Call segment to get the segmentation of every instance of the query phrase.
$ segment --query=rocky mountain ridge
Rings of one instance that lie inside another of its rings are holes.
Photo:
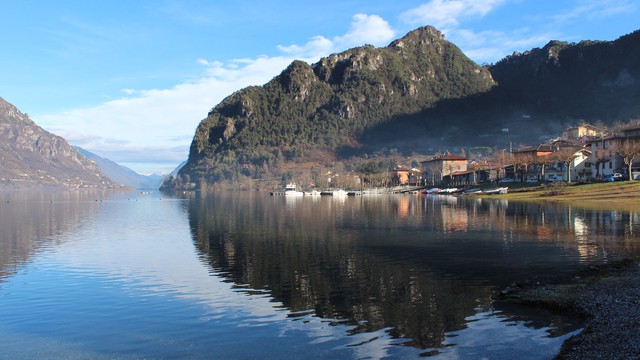
[[[27,114],[21,112],[14,106],[0,97],[0,186],[11,188],[27,188],[37,186],[49,186],[69,188],[107,188],[118,187],[109,178],[102,173],[96,164],[88,159],[71,146],[62,138],[46,131],[32,121]]]
[[[481,67],[469,59],[435,28],[427,26],[415,30],[384,48],[364,46],[326,57],[312,65],[297,60],[266,85],[249,87],[232,94],[212,109],[196,130],[187,163],[173,181],[163,184],[164,188],[200,187],[219,182],[237,182],[247,179],[285,178],[292,176],[292,168],[312,170],[351,156],[365,157],[385,149],[394,149],[403,153],[429,153],[442,148],[478,146],[505,148],[514,143],[531,143],[581,121],[608,123],[640,118],[640,30],[613,41],[585,41],[578,43],[551,41],[544,47],[507,57],[494,65]]]
[[[443,100],[464,98],[489,91],[496,85],[488,70],[475,64],[433,27],[422,27],[382,48],[364,46],[329,56],[312,65],[296,60],[278,76],[263,86],[248,87],[229,96],[211,110],[198,127],[190,149],[189,161],[179,173],[196,183],[210,183],[236,179],[243,176],[258,178],[275,174],[272,170],[287,162],[303,161],[310,157],[319,157],[343,147],[357,148],[361,146],[360,139],[366,131],[400,117],[434,107]]]

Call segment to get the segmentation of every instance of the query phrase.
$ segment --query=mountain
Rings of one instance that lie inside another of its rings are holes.
[[[422,27],[383,48],[364,46],[329,56],[312,65],[296,60],[278,76],[263,86],[248,87],[231,95],[211,110],[198,127],[190,148],[189,161],[180,171],[181,183],[210,183],[247,177],[259,178],[276,174],[272,171],[285,164],[315,158],[320,162],[326,161],[339,149],[356,149],[362,146],[360,140],[364,133],[372,128],[437,105],[441,100],[458,99],[489,91],[495,84],[488,70],[475,64],[433,27]]]
[[[142,175],[124,166],[105,158],[99,156],[93,153],[79,147],[73,147],[76,149],[83,155],[95,162],[102,171],[105,174],[114,182],[121,185],[138,189],[153,190],[158,189],[164,177],[158,174],[146,175]]]
[[[103,174],[95,163],[85,157],[72,147],[62,138],[46,131],[34,123],[27,115],[22,113],[13,105],[0,98],[0,187],[9,188],[27,188],[37,186],[49,186],[71,188],[108,188],[117,186],[108,177]]]
[[[214,107],[199,125],[191,145],[188,162],[176,176],[163,184],[163,188],[195,188],[221,182],[239,183],[249,179],[284,179],[299,175],[301,171],[314,172],[353,157],[366,159],[382,152],[396,151],[403,154],[432,153],[438,150],[480,146],[505,148],[514,143],[531,143],[580,121],[611,123],[640,116],[640,31],[609,42],[584,41],[579,43],[550,42],[545,47],[510,56],[491,66],[479,66],[469,59],[437,30],[428,26],[414,30],[384,48],[360,47],[327,57],[312,65],[296,61],[266,85],[248,87],[231,95]]]
[[[613,41],[584,41],[577,43],[569,43],[558,41],[551,41],[546,45],[521,54],[517,53],[507,57],[490,68],[492,75],[499,85],[501,100],[512,107],[525,107],[531,112],[559,117],[596,119],[604,121],[637,117],[640,113],[640,34],[639,30]]]
[[[176,177],[179,172],[184,166],[187,162],[187,160],[184,160],[173,170],[168,174],[165,176],[170,177]]]

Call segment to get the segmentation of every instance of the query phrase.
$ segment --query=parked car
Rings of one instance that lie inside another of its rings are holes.
[[[525,181],[528,183],[538,183],[539,181],[538,179],[534,178],[530,178]]]
[[[615,180],[614,176],[612,175],[607,175],[602,178],[603,183],[604,182],[614,182]]]
[[[614,173],[613,176],[614,181],[623,181],[628,180],[628,176],[624,174],[618,173]]]
[[[563,177],[559,176],[551,176],[547,178],[547,181],[552,182],[557,182],[564,181]]]
[[[515,180],[512,178],[504,178],[499,180],[500,183],[513,183]]]

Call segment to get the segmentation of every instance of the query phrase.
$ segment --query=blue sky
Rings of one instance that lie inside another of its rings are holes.
[[[77,145],[143,173],[170,171],[188,156],[188,148],[197,126],[211,108],[233,92],[249,85],[261,85],[280,73],[293,59],[300,59],[312,63],[324,56],[365,44],[384,46],[419,26],[434,25],[478,64],[493,63],[514,52],[543,46],[549,41],[612,40],[640,28],[640,3],[636,0],[433,0],[429,1],[327,0],[320,2],[262,1],[146,0],[127,1],[45,0],[0,1],[1,22],[0,96],[28,114],[39,125]]]

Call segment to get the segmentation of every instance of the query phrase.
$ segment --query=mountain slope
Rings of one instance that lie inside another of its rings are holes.
[[[161,175],[154,174],[145,176],[138,173],[131,169],[105,158],[99,156],[93,153],[79,147],[73,147],[76,149],[83,155],[96,163],[103,173],[107,175],[111,180],[117,184],[138,189],[146,189],[144,190],[158,189],[163,179]]]
[[[20,188],[36,186],[57,186],[70,188],[83,187],[101,188],[114,187],[114,183],[100,171],[96,164],[85,157],[72,147],[62,138],[44,130],[33,122],[27,115],[20,112],[17,108],[0,97],[0,185],[16,188]]]
[[[191,146],[188,162],[179,174],[196,183],[209,183],[236,179],[242,176],[262,177],[284,163],[299,161],[322,152],[331,153],[343,147],[360,147],[359,138],[369,129],[399,117],[434,107],[442,100],[457,99],[489,91],[495,84],[487,70],[476,65],[434,28],[425,27],[413,31],[384,48],[365,46],[329,56],[312,65],[296,60],[278,76],[263,86],[246,88],[233,94],[214,107],[198,127]]]
[[[561,117],[600,119],[604,120],[625,119],[638,116],[640,111],[640,36],[640,30],[613,41],[584,41],[572,44],[558,41],[551,41],[544,47],[506,57],[489,69],[498,83],[501,97],[503,101],[513,107],[526,107],[529,111]]]
[[[605,124],[640,118],[640,30],[613,41],[583,41],[579,43],[549,42],[546,46],[510,56],[491,66],[479,67],[432,27],[422,27],[383,48],[365,46],[329,56],[312,65],[295,61],[277,77],[263,86],[248,87],[229,96],[211,110],[198,127],[191,146],[188,162],[173,180],[164,184],[163,188],[192,188],[218,182],[252,179],[283,179],[307,173],[329,168],[352,155],[367,159],[371,154],[392,150],[403,154],[428,153],[478,146],[506,149],[513,144],[530,144],[582,121]]]

